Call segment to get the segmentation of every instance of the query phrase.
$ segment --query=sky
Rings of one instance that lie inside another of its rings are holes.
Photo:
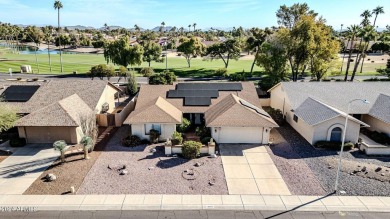
[[[197,28],[203,29],[212,27],[217,28],[225,28],[241,26],[245,28],[258,27],[263,28],[277,25],[276,12],[281,5],[285,4],[289,6],[295,3],[307,3],[309,7],[325,18],[328,24],[338,30],[343,23],[345,28],[353,24],[359,24],[361,20],[359,15],[366,9],[371,10],[379,5],[384,7],[385,14],[379,15],[376,25],[382,28],[390,24],[390,0],[308,0],[304,1],[296,0],[62,0],[64,7],[61,11],[61,26],[71,26],[76,25],[91,26],[97,28],[101,27],[106,23],[110,26],[120,26],[131,29],[135,24],[146,29],[150,29],[160,25],[163,20],[167,26],[172,26],[188,28],[189,24],[197,23]],[[28,25],[57,25],[57,14],[53,7],[54,0],[0,0],[0,22]]]

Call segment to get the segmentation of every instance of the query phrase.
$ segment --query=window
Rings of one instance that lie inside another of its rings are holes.
[[[293,120],[296,122],[298,122],[298,118],[294,113]]]
[[[144,125],[145,127],[145,135],[149,135],[150,134],[150,130],[153,129],[159,131],[161,134],[161,125],[159,124],[146,124]]]

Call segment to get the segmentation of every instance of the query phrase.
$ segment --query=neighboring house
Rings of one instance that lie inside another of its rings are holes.
[[[64,140],[70,144],[77,144],[81,139],[82,135],[81,124],[80,120],[88,114],[98,114],[104,112],[110,113],[114,111],[115,107],[115,96],[120,90],[109,82],[101,80],[55,80],[46,82],[26,82],[0,81],[0,94],[8,103],[16,107],[18,114],[22,116],[15,125],[18,129],[19,137],[26,138],[27,143],[52,143],[57,140]]]
[[[281,110],[287,122],[310,143],[314,144],[318,141],[341,141],[346,116],[349,117],[346,135],[346,141],[357,143],[361,127],[366,127],[370,130],[374,131],[383,132],[390,136],[390,82],[363,82],[359,83],[345,82],[283,82],[276,85],[269,90],[271,96],[270,101],[270,107]],[[367,104],[357,101],[352,103],[350,108],[349,115],[346,114],[349,102],[355,99],[362,99],[367,100],[371,103]]]
[[[266,112],[261,108],[254,84],[251,82],[244,82],[240,83],[179,83],[172,85],[142,85],[136,103],[135,111],[131,113],[124,123],[131,125],[132,134],[144,138],[148,139],[150,130],[155,129],[161,132],[160,140],[165,140],[171,137],[173,133],[176,129],[176,125],[181,124],[184,117],[190,120],[192,124],[200,126],[204,125],[211,129],[212,137],[219,143],[260,143],[267,144],[269,140],[269,133],[271,129],[278,126]]]

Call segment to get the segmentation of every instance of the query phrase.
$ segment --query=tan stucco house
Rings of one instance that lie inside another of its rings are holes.
[[[27,143],[52,143],[57,140],[64,140],[70,144],[76,144],[81,140],[82,132],[80,125],[80,118],[88,114],[100,114],[105,107],[104,111],[110,113],[115,109],[115,94],[121,90],[107,81],[99,80],[65,80],[54,80],[46,82],[26,82],[0,81],[0,94],[8,103],[15,106],[21,118],[17,121],[15,125],[18,129],[19,137],[26,139]]]
[[[132,134],[144,138],[149,139],[149,130],[154,129],[159,130],[161,134],[160,140],[165,140],[171,137],[173,133],[176,129],[176,125],[181,124],[183,118],[189,119],[193,125],[204,125],[210,129],[212,136],[217,143],[259,143],[267,144],[269,140],[269,133],[271,129],[278,126],[266,112],[261,108],[254,84],[252,82],[230,83],[202,83],[177,83],[173,85],[142,85],[137,100],[135,109],[123,123],[131,125]]]
[[[310,143],[314,144],[318,141],[341,141],[341,137],[344,130],[345,119],[348,115],[349,121],[346,133],[346,140],[355,143],[359,140],[360,127],[365,127],[373,131],[383,132],[390,136],[390,82],[363,82],[359,83],[345,82],[283,82],[278,84],[269,90],[270,96],[270,107],[281,110],[287,122]],[[346,114],[349,102],[354,99],[362,99],[367,100],[371,103],[367,104],[357,101],[351,104],[349,115]]]

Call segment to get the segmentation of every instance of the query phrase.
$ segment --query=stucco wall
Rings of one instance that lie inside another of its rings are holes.
[[[106,85],[106,86],[101,96],[95,109],[96,112],[99,113],[101,112],[102,106],[106,101],[109,105],[109,109],[108,113],[110,113],[114,111],[115,107],[115,95],[118,91],[116,89],[109,85]]]
[[[58,140],[64,140],[69,144],[77,144],[81,138],[80,130],[79,129],[78,131],[76,127],[18,127],[19,135],[21,137],[26,139],[28,143],[53,143]]]
[[[164,141],[171,137],[174,131],[176,131],[176,124],[161,124],[161,134],[159,139],[160,141]],[[145,132],[145,124],[133,124],[131,125],[132,135],[136,135],[140,137],[142,139],[149,139],[149,135],[146,135]]]
[[[371,126],[368,129],[372,131],[382,132],[388,134],[386,135],[390,136],[390,124],[384,122],[369,115],[363,115],[362,120],[362,121],[366,123]]]
[[[314,130],[313,126],[311,126],[309,125],[300,118],[299,117],[297,122],[293,121],[294,113],[290,111],[290,107],[288,104],[288,112],[287,110],[285,114],[286,116],[286,120],[297,132],[311,144],[313,144],[313,140]]]
[[[314,127],[313,143],[316,143],[317,141],[326,140],[330,140],[329,137],[331,130],[335,127],[340,127],[344,132],[345,117],[340,116],[322,123],[315,126]],[[360,129],[360,124],[354,121],[350,120],[348,120],[347,130],[345,140],[345,142],[348,142],[357,143],[359,137]]]
[[[283,90],[281,85],[280,85],[276,87],[271,91],[270,106],[273,108],[278,109],[285,113],[290,110],[292,109],[290,108],[289,107],[289,101],[287,96]]]

